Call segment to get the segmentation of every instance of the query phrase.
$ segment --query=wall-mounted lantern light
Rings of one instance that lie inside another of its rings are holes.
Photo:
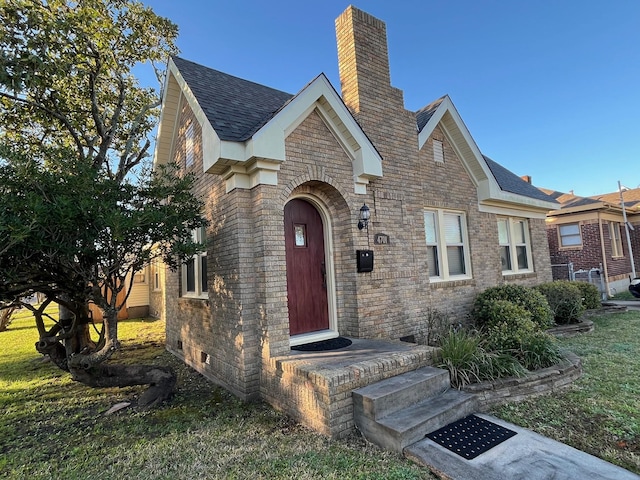
[[[371,215],[369,207],[365,204],[360,208],[358,220],[358,229],[361,230],[365,228],[368,230],[368,223]]]

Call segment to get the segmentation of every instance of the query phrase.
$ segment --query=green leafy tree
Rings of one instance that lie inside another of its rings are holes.
[[[76,379],[92,386],[151,385],[138,402],[153,406],[169,397],[176,378],[168,368],[138,365],[115,365],[107,361],[119,347],[117,313],[124,305],[117,293],[130,290],[133,274],[158,257],[173,268],[203,247],[192,241],[191,230],[207,225],[200,215],[202,202],[191,193],[194,179],[170,165],[151,171],[149,163],[150,135],[157,121],[160,97],[154,89],[142,87],[131,71],[142,64],[151,65],[161,81],[162,62],[175,52],[176,26],[141,4],[128,0],[0,0],[0,117],[0,299],[17,305],[23,297],[39,291],[46,299],[39,307],[25,305],[33,311],[40,337],[35,347]],[[93,335],[89,301],[103,309],[104,321]],[[53,302],[62,307],[59,321],[47,317],[44,309]]]

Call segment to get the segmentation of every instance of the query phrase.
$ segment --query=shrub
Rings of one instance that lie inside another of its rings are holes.
[[[553,316],[545,297],[539,292],[532,288],[516,285],[506,284],[488,288],[477,296],[474,303],[472,314],[477,325],[482,326],[487,323],[488,311],[491,301],[498,300],[507,300],[526,309],[531,315],[531,320],[543,329],[549,328],[552,324],[553,320]]]
[[[532,321],[532,315],[527,309],[522,306],[507,300],[490,300],[485,303],[484,311],[485,317],[484,328],[490,328],[504,322],[514,325],[521,321]]]
[[[556,364],[561,357],[554,337],[539,329],[537,325],[530,320],[522,319],[515,321],[504,321],[487,329],[485,336],[485,343],[486,349],[498,354],[513,356],[526,370],[535,370]]]
[[[418,333],[422,336],[426,345],[434,346],[438,346],[443,338],[451,328],[451,321],[448,314],[434,308],[428,307],[424,313],[422,322],[420,324],[421,328]]]
[[[530,319],[522,318],[514,318],[510,319],[506,319],[491,326],[485,329],[485,344],[487,349],[494,352],[509,353],[517,357],[522,350],[522,346],[530,336],[540,331],[539,327]]]
[[[556,323],[561,324],[565,324],[574,322],[584,313],[585,309],[582,300],[582,294],[580,288],[575,285],[576,282],[562,281],[547,282],[535,288],[545,296],[553,314]]]
[[[572,283],[580,289],[584,307],[587,309],[593,309],[600,308],[601,306],[600,292],[596,286],[587,282],[577,281]]]

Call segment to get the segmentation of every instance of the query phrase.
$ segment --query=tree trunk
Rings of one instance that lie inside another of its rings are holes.
[[[152,408],[169,399],[173,391],[176,381],[176,375],[170,368],[158,366],[142,365],[129,365],[107,364],[108,359],[119,347],[119,342],[117,337],[118,311],[115,307],[105,309],[103,320],[104,336],[96,345],[90,338],[88,308],[82,305],[77,308],[76,314],[79,319],[76,323],[71,336],[65,342],[68,369],[73,379],[91,387],[103,388],[108,387],[122,387],[138,385],[149,385],[148,389],[138,398],[138,406]]]
[[[7,329],[10,324],[12,319],[12,315],[16,308],[17,307],[8,307],[0,310],[0,332],[7,330]]]
[[[166,367],[143,365],[117,365],[101,364],[88,369],[70,368],[73,379],[92,387],[121,387],[139,385],[151,385],[138,399],[138,406],[151,408],[159,405],[170,398],[176,382],[176,375],[170,368]]]

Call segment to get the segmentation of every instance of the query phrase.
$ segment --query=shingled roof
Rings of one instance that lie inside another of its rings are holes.
[[[488,157],[484,155],[483,156],[491,172],[501,189],[508,192],[539,200],[551,202],[555,202],[556,200],[521,178]]]
[[[241,142],[247,140],[281,109],[294,95],[233,76],[198,64],[178,57],[172,57],[173,61],[191,90],[220,139]]]
[[[221,140],[243,142],[250,138],[295,96],[294,95],[224,73],[178,57],[172,57],[173,61],[195,97],[211,125]],[[501,189],[505,191],[544,201],[553,201],[555,200],[489,158],[483,156]],[[418,131],[423,129],[442,102],[445,97],[443,96],[415,113]]]
[[[539,190],[553,197],[561,204],[561,208],[565,209],[581,207],[593,207],[598,208],[603,206],[603,204],[621,206],[619,191],[587,197],[577,196],[572,193],[564,193],[543,188],[539,188]],[[640,187],[633,189],[628,189],[623,191],[625,207],[628,209],[637,209],[640,205]]]
[[[625,205],[626,208],[631,208],[640,205],[640,188],[634,188],[630,189],[626,188],[622,192]],[[596,195],[589,197],[605,202],[620,205],[620,192],[618,191],[609,193]]]
[[[430,104],[417,111],[416,114],[417,127],[419,132],[424,128],[439,106],[442,102],[446,96],[443,96],[438,99]]]

